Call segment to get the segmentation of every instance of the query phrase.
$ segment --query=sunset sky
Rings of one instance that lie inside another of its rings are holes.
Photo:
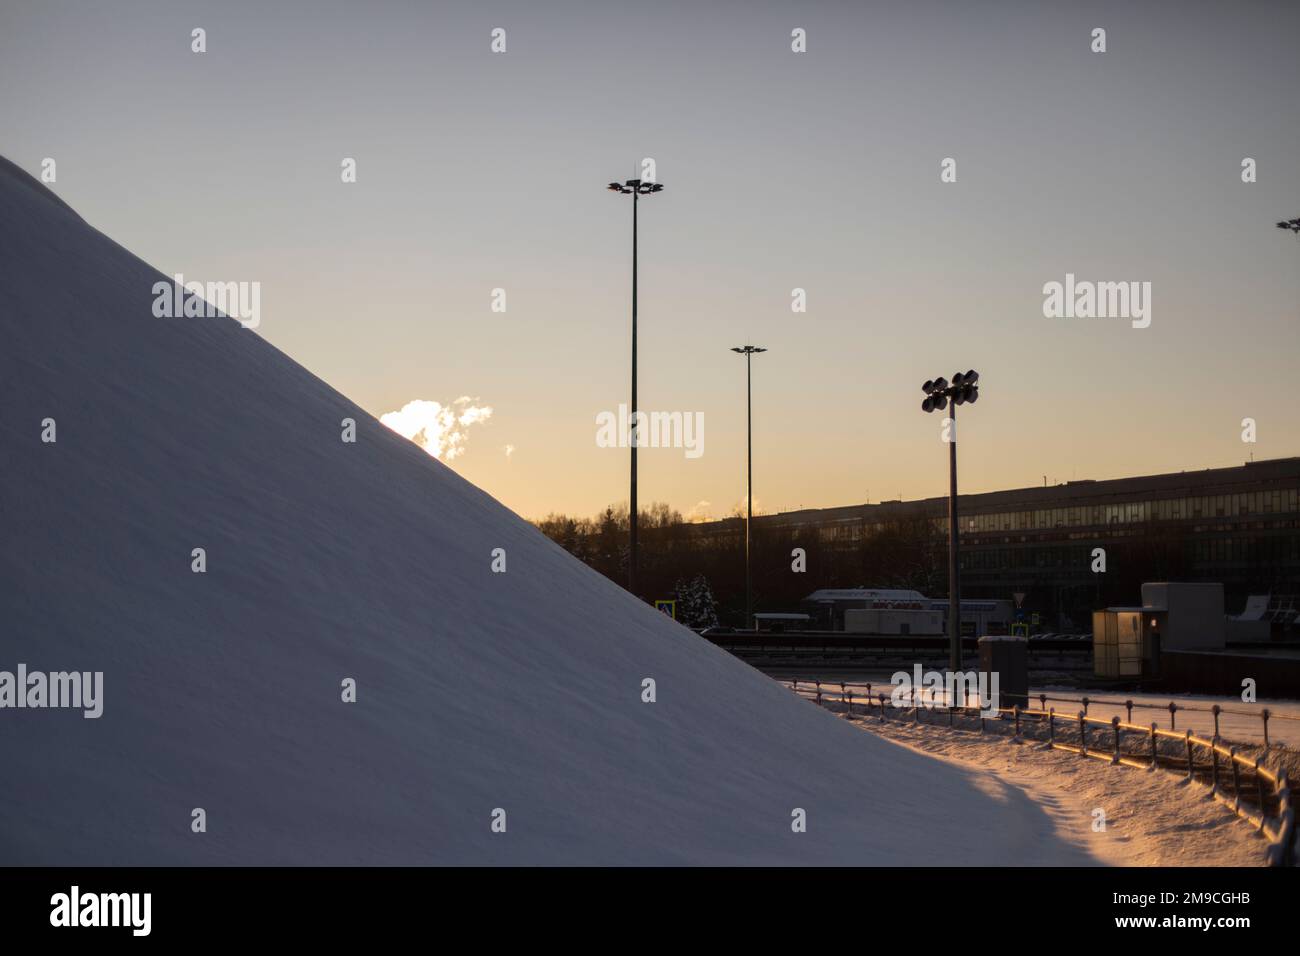
[[[704,454],[653,448],[641,453],[640,499],[724,516],[744,495],[744,360],[727,350],[750,341],[771,350],[754,359],[755,498],[763,511],[931,496],[947,490],[939,417],[921,413],[921,381],[973,366],[982,373],[980,403],[960,415],[963,491],[1230,465],[1300,451],[1294,394],[1300,341],[1300,241],[1272,224],[1300,215],[1300,5],[1279,3],[1017,4],[927,3],[352,3],[4,2],[0,17],[0,152],[37,176],[45,156],[57,160],[55,191],[96,227],[169,275],[261,283],[261,335],[378,417],[420,400],[476,410],[451,466],[523,515],[591,514],[627,496],[627,450],[597,447],[596,416],[629,400],[631,201],[603,189],[652,156],[665,191],[641,202],[640,397],[643,409],[704,414]],[[1082,280],[1151,282],[1152,325],[1140,330],[1124,318],[1045,319],[1043,286],[1070,273]],[[357,183],[339,181],[343,157],[357,159]],[[807,30],[808,53],[791,53],[791,29]],[[1090,52],[1092,28],[1107,29],[1107,53]],[[192,28],[207,30],[207,53],[191,53]],[[507,53],[490,52],[492,28],[506,29]],[[943,158],[956,159],[957,182],[939,182]],[[807,290],[808,312],[791,313],[793,288]],[[1242,183],[1242,158],[1257,160],[1258,182]],[[1245,417],[1257,419],[1258,443],[1241,442]],[[492,289],[506,289],[508,311],[491,311]]]

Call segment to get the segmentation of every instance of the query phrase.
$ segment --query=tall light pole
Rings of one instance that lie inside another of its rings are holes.
[[[957,405],[976,402],[979,395],[977,371],[972,370],[965,373],[955,373],[951,383],[941,377],[935,380],[928,380],[921,386],[926,395],[921,409],[928,413],[947,408],[951,401],[949,445],[950,481],[948,511],[949,535],[949,669],[954,672],[962,670],[962,652],[960,630],[960,597],[958,543],[957,458],[956,409]]]
[[[747,495],[748,501],[745,528],[746,601],[746,611],[745,626],[750,627],[753,622],[751,554],[752,496],[752,382],[751,355],[766,352],[765,348],[748,345],[741,347],[732,347],[732,351],[744,355],[746,359],[747,391]]]
[[[624,183],[610,182],[607,187],[612,192],[633,195],[632,264],[632,333],[630,435],[631,464],[630,473],[630,544],[628,590],[639,598],[637,582],[638,554],[637,449],[639,441],[637,407],[637,211],[640,196],[660,192],[664,188],[661,183],[630,179]]]

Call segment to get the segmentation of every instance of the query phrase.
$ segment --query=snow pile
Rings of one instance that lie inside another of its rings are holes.
[[[18,168],[0,159],[0,432],[4,453],[0,546],[0,670],[102,672],[102,717],[87,720],[79,709],[0,709],[0,864],[868,863],[1083,863],[1091,858],[1057,836],[1042,809],[981,791],[968,773],[862,733],[719,651],[574,560],[515,515],[229,318],[155,318],[151,289],[163,276],[93,229]],[[493,572],[494,549],[504,549],[506,573]],[[356,442],[341,441],[347,418],[355,419]],[[345,679],[356,680],[356,702],[343,701]],[[492,830],[495,809],[505,810],[505,833]],[[655,702],[643,702],[646,678],[654,680]],[[204,549],[206,571],[195,574],[196,548]],[[791,829],[803,809],[807,832]]]

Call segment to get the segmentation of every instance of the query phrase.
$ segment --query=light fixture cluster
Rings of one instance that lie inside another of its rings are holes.
[[[622,184],[615,182],[608,183],[607,190],[624,194],[635,193],[639,195],[646,195],[663,191],[663,184],[645,181],[637,179],[631,179]]]
[[[955,405],[959,405],[977,402],[979,395],[978,381],[979,377],[978,371],[970,370],[964,373],[960,372],[954,374],[951,383],[943,377],[933,380],[927,380],[921,387],[926,396],[922,403],[922,410],[928,413],[933,411],[946,409],[950,400]]]

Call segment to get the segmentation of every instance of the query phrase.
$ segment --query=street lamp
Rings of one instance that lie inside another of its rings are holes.
[[[745,356],[747,373],[747,487],[748,507],[745,528],[746,598],[746,628],[753,624],[751,556],[752,494],[752,383],[751,360],[752,355],[766,352],[765,348],[748,345],[741,347],[733,347],[731,351]]]
[[[1281,221],[1276,223],[1277,228],[1290,230],[1295,234],[1300,235],[1300,218],[1296,218],[1288,221]]]
[[[949,436],[950,482],[948,514],[949,524],[949,588],[950,592],[949,625],[949,669],[954,672],[962,670],[962,651],[960,635],[960,590],[959,585],[956,426],[956,406],[976,402],[979,396],[978,372],[971,370],[954,374],[951,383],[941,377],[935,380],[927,380],[921,387],[926,396],[922,403],[922,410],[929,413],[952,406],[949,415],[952,430]]]
[[[631,458],[630,493],[630,526],[629,589],[633,595],[637,595],[638,542],[637,534],[638,518],[637,487],[637,446],[639,441],[637,411],[637,209],[640,196],[653,194],[663,190],[663,184],[631,178],[624,183],[610,182],[606,189],[616,193],[633,195],[632,332],[631,398],[630,420],[631,426],[630,442]]]

